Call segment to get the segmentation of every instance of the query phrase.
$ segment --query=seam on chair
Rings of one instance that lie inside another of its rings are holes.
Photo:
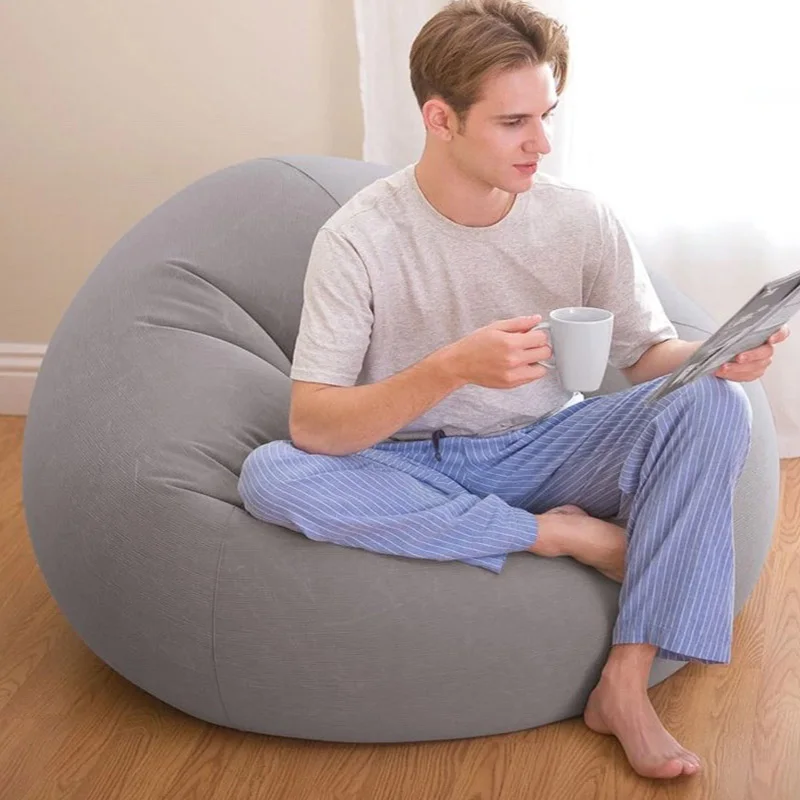
[[[215,575],[212,605],[211,636],[211,650],[214,678],[217,689],[219,701],[225,718],[229,727],[233,727],[230,716],[226,707],[222,693],[218,675],[216,651],[216,618],[217,594],[221,565],[224,552],[225,541],[224,539],[220,542],[218,560]],[[235,507],[231,507],[230,511],[223,527],[223,533],[227,531],[230,520],[235,511]]]
[[[672,325],[680,325],[684,327],[688,328],[697,332],[705,334],[709,336],[713,333],[713,331],[709,331],[704,328],[697,327],[697,325],[690,323],[682,322],[678,320],[671,319]]]
[[[270,365],[288,378],[288,372],[284,371],[284,367],[270,361],[239,343],[216,335],[186,327],[143,319],[136,319],[133,324],[133,328],[156,328],[162,330],[169,330],[193,334],[226,344],[250,355],[257,359],[260,363]],[[261,329],[270,339],[280,354],[287,362],[289,369],[291,368],[291,363],[271,336],[270,336],[262,327]]]
[[[211,288],[229,302],[255,326],[268,336],[273,345],[286,360],[287,364],[291,368],[291,361],[274,339],[252,315],[229,294],[206,276],[193,269],[193,264],[183,259],[169,258],[162,263],[188,275]],[[134,325],[150,325],[157,327],[180,330],[195,333],[229,343],[252,354],[261,360],[267,361],[260,356],[239,343],[203,332],[151,320],[146,316],[134,319]]]
[[[303,175],[317,186],[329,196],[331,200],[335,203],[337,207],[341,208],[342,204],[330,193],[330,191],[317,180],[307,172],[294,164],[277,157],[269,159],[285,165],[293,169]]]
[[[706,328],[698,328],[697,325],[694,325],[690,322],[682,322],[678,320],[671,319],[670,322],[674,325],[679,325],[683,328],[687,328],[691,331],[693,331],[696,333],[702,333],[706,340],[714,332],[704,329]]]

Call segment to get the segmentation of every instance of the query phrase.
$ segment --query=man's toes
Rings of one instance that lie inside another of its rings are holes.
[[[587,512],[575,505],[562,505],[564,506],[559,506],[552,509],[546,513],[573,514],[578,514],[587,515]]]
[[[677,757],[681,758],[686,761],[692,763],[697,766],[700,766],[701,763],[699,757],[694,753],[681,746],[678,744],[678,748]]]
[[[686,765],[684,772],[688,774],[694,774],[701,770],[701,762],[698,756],[689,751],[683,750],[681,757]]]
[[[641,773],[646,777],[665,779],[673,778],[677,777],[683,773],[686,767],[683,761],[677,757],[663,763],[653,770]]]

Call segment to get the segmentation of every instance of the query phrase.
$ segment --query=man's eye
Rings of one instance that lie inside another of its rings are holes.
[[[507,127],[518,127],[522,124],[523,120],[521,119],[517,119],[517,120],[506,122],[503,124]]]

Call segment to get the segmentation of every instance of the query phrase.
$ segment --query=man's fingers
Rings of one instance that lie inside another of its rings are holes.
[[[549,346],[549,337],[547,332],[543,330],[535,330],[524,334],[516,341],[522,350],[529,350],[545,346]]]
[[[786,340],[789,336],[791,331],[787,325],[783,325],[776,333],[771,336],[768,340],[769,344],[777,344],[781,342]]]
[[[756,380],[762,377],[772,362],[771,358],[768,359],[742,364],[731,362],[726,363],[719,368],[715,374],[718,377],[733,381],[746,382]]]
[[[517,364],[521,366],[534,364],[541,361],[546,360],[552,357],[552,349],[546,344],[542,346],[524,349],[519,355]]]
[[[762,361],[772,358],[774,351],[772,344],[766,344],[740,354],[735,359],[736,362],[741,364]]]
[[[526,332],[543,320],[540,315],[533,315],[531,316],[519,317],[506,320],[501,320],[495,323],[491,326],[498,330],[517,333],[520,332]]]
[[[537,364],[532,366],[528,365],[520,366],[511,371],[509,378],[513,385],[522,385],[540,379],[548,374],[548,370],[542,366]]]
[[[748,363],[762,361],[772,358],[774,353],[774,345],[782,342],[786,340],[790,334],[790,329],[785,325],[769,338],[765,344],[740,354],[733,360],[737,363]]]

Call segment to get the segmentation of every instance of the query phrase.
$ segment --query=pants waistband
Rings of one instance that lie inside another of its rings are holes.
[[[575,392],[565,404],[550,411],[538,418],[502,430],[489,433],[475,434],[460,434],[448,433],[443,429],[424,432],[412,432],[399,433],[387,438],[387,441],[399,442],[406,441],[420,441],[438,439],[447,436],[461,436],[468,435],[475,438],[488,438],[505,435],[542,422],[571,406],[581,402],[585,399],[583,393]]]

